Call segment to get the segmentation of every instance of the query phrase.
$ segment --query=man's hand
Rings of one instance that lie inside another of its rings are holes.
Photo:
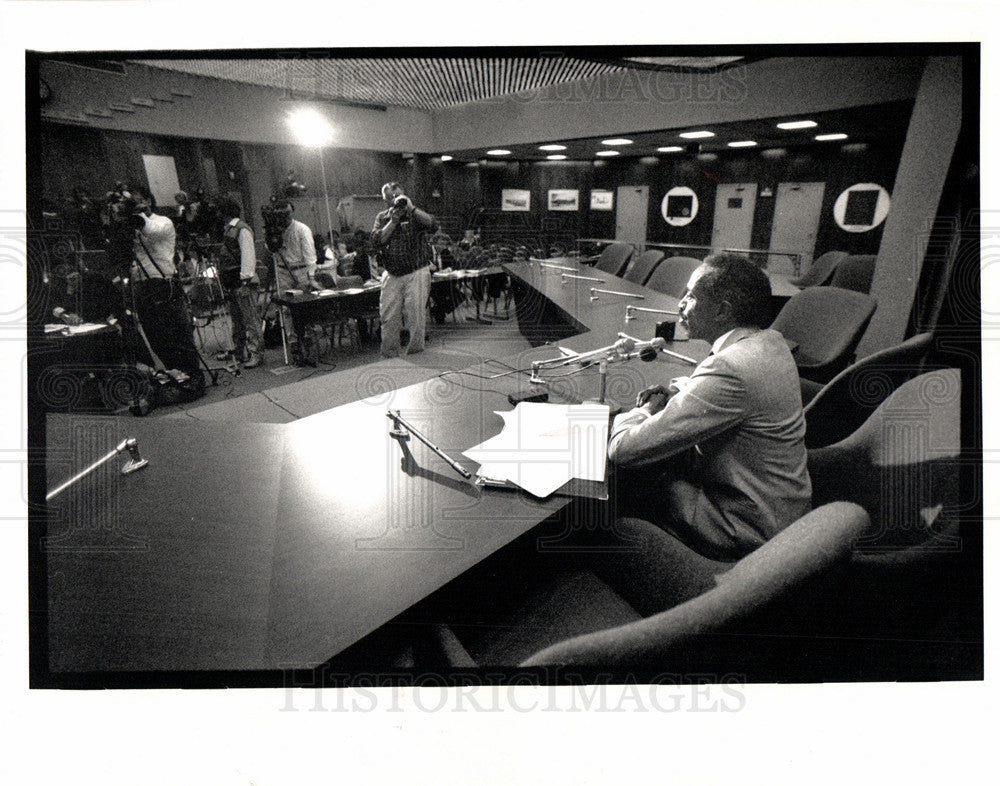
[[[636,407],[645,407],[650,414],[655,414],[663,409],[666,405],[671,393],[667,388],[661,385],[656,385],[648,388],[640,392],[637,397],[636,403]]]

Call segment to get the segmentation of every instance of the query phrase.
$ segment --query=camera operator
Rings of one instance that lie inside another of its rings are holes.
[[[224,224],[223,252],[220,264],[220,280],[227,293],[230,309],[233,342],[237,360],[243,363],[244,368],[253,368],[261,365],[263,358],[263,337],[258,305],[259,280],[256,270],[256,258],[252,228],[241,218],[241,207],[235,198],[227,195],[221,198],[218,205],[219,213]]]
[[[176,232],[170,218],[152,213],[150,197],[134,192],[124,203],[124,212],[131,217],[131,225],[134,231],[134,260],[131,272],[132,290],[136,315],[154,352],[167,369],[175,369],[186,375],[188,380],[178,380],[187,392],[197,397],[204,393],[205,382],[199,364],[200,359],[194,343],[192,322],[182,286],[178,279],[174,259]]]
[[[277,238],[269,232],[269,248],[277,257],[276,273],[277,289],[279,293],[289,289],[307,291],[323,288],[316,283],[317,256],[313,234],[306,225],[292,217],[293,205],[285,199],[275,201],[269,211],[269,220],[281,231],[279,248],[275,249]],[[287,314],[284,322],[286,335],[297,362],[304,362],[309,353],[309,346],[298,346],[291,316]],[[308,332],[303,332],[303,342],[309,341]]]
[[[431,280],[431,250],[427,237],[437,231],[438,226],[433,216],[415,207],[398,182],[389,182],[382,187],[381,192],[387,208],[376,216],[372,234],[373,245],[379,250],[379,266],[384,269],[381,275],[380,317],[381,321],[381,355],[390,357],[419,352],[424,349],[426,325],[426,310]],[[405,349],[401,347],[400,335],[404,316],[410,339]]]

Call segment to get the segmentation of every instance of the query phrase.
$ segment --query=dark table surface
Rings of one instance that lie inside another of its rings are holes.
[[[385,392],[284,425],[245,424],[49,415],[46,465],[50,489],[130,435],[136,437],[148,467],[123,477],[118,470],[124,459],[112,461],[50,503],[49,537],[44,546],[48,579],[49,665],[53,672],[268,670],[311,666],[329,659],[567,505],[565,495],[539,500],[524,492],[476,487],[415,438],[403,443],[389,437],[388,408],[396,410],[441,448],[472,471],[478,466],[460,453],[500,432],[502,420],[495,412],[512,409],[506,394],[531,391],[526,372],[479,380],[504,370],[498,363],[484,362],[477,367],[397,390]],[[624,321],[626,303],[670,310],[677,300],[601,273],[604,288],[646,294],[644,302],[607,294],[591,302],[588,282],[563,281],[558,273],[528,262],[507,266],[510,275],[590,329],[559,343],[580,352],[612,344],[620,330],[643,339],[651,337],[656,314]],[[652,363],[613,364],[609,373],[609,402],[630,406],[638,389],[689,372],[692,366],[661,356]],[[588,369],[548,387],[554,401],[576,402],[598,392],[597,370]],[[529,370],[531,361],[558,355],[556,346],[540,346],[500,360],[510,367]],[[674,347],[700,360],[709,352],[704,342],[683,342]]]

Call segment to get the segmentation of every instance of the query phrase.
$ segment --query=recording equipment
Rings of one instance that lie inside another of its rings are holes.
[[[46,501],[49,501],[86,476],[121,453],[127,451],[131,457],[121,469],[121,474],[128,474],[144,467],[148,464],[148,460],[142,458],[139,452],[136,438],[127,438],[118,444],[114,449],[80,472],[50,491],[46,495]]]
[[[661,322],[658,322],[655,327],[654,335],[663,339],[666,341],[671,341],[674,339],[676,323],[672,321],[665,321]]]
[[[568,279],[573,279],[596,282],[599,283],[605,283],[605,280],[597,278],[566,273],[561,273],[561,283],[565,284]]]
[[[507,398],[510,404],[516,406],[520,403],[524,402],[531,403],[544,403],[548,401],[549,397],[548,392],[540,392],[542,393],[509,394]]]
[[[635,294],[626,292],[594,288],[590,288],[590,299],[592,302],[599,299],[598,292],[612,295],[617,295],[639,299],[645,299],[645,295]]]
[[[265,227],[265,247],[274,254],[283,248],[283,233],[290,226],[292,218],[292,207],[287,203],[273,203],[260,207]]]
[[[390,432],[391,437],[401,440],[408,440],[410,433],[423,443],[444,460],[464,478],[471,479],[473,474],[453,459],[405,420],[401,416],[399,411],[387,410],[386,415],[393,423],[393,428]]]
[[[679,312],[675,311],[639,307],[630,304],[626,306],[625,315],[625,321],[627,322],[632,321],[635,317],[635,313],[638,312],[675,316],[679,316]]]
[[[395,198],[393,205],[393,209],[406,209],[409,204],[409,199],[404,195],[400,195]]]

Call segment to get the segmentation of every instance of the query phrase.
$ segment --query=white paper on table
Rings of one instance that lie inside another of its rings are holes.
[[[569,405],[523,402],[510,412],[496,412],[505,422],[500,434],[464,452],[465,456],[480,463],[479,475],[508,481],[539,497],[549,496],[572,478],[602,482],[605,478],[609,415],[609,406],[601,404]]]

